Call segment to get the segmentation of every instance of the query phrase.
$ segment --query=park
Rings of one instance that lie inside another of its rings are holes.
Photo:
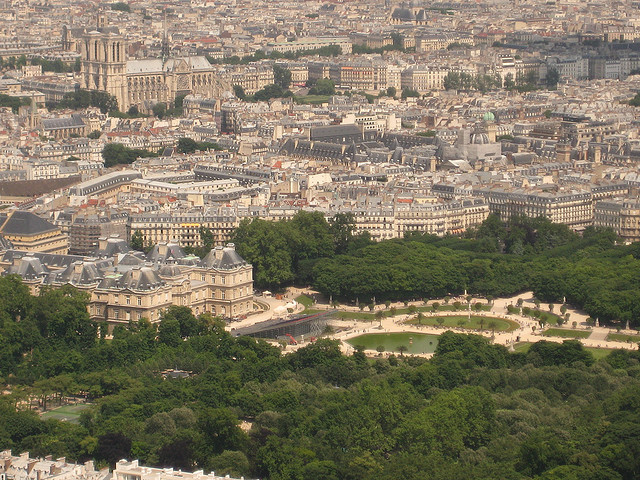
[[[510,297],[490,299],[476,297],[469,295],[453,298],[447,296],[436,300],[405,302],[387,302],[377,305],[345,305],[327,301],[314,291],[291,289],[285,296],[296,299],[299,314],[313,314],[334,309],[330,326],[325,333],[325,337],[340,340],[344,353],[350,353],[359,348],[364,350],[367,355],[376,356],[400,353],[428,357],[432,356],[437,344],[437,336],[444,331],[479,334],[490,338],[492,342],[506,346],[511,351],[526,351],[533,343],[543,340],[560,343],[568,339],[577,339],[598,357],[605,356],[615,349],[637,349],[640,338],[637,331],[626,329],[613,329],[600,326],[585,313],[566,304],[554,305],[542,305],[530,291]],[[303,338],[295,347],[288,347],[284,350],[299,348],[305,343]]]

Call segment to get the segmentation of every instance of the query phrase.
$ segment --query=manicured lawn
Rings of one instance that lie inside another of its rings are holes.
[[[518,353],[527,353],[531,347],[533,343],[529,342],[519,342],[514,345],[514,351]]]
[[[599,360],[606,357],[612,352],[617,349],[596,348],[590,347],[585,347],[585,350],[589,351],[593,356],[595,360]]]
[[[543,332],[543,336],[551,336],[567,338],[587,338],[591,335],[590,331],[575,330],[555,328],[550,328]]]
[[[626,342],[633,342],[635,343],[640,342],[640,335],[634,335],[614,333],[610,333],[607,337],[608,342],[609,341]]]
[[[385,351],[392,352],[400,352],[399,346],[404,346],[407,353],[434,353],[438,343],[438,335],[434,335],[415,333],[380,333],[376,334],[364,334],[346,341],[354,347],[362,346],[369,350],[375,350],[381,345]]]
[[[311,298],[306,295],[300,295],[294,299],[296,300],[295,301],[302,304],[303,305],[307,308],[311,307],[314,303],[312,298]]]
[[[41,415],[43,419],[55,419],[72,423],[78,423],[82,411],[91,405],[85,404],[79,404],[77,405],[68,405],[62,406],[46,412]]]
[[[374,313],[358,312],[339,312],[336,314],[336,318],[345,319],[366,320],[371,321],[375,319]]]
[[[459,310],[456,310],[452,304],[441,304],[438,309],[438,311],[464,311],[468,311],[468,304],[463,303]],[[491,311],[491,305],[485,304],[481,304],[481,307],[480,311]],[[432,310],[431,306],[427,307],[422,307],[418,310],[423,311],[430,311]],[[472,303],[471,308],[471,312],[477,311]]]
[[[544,320],[547,324],[552,325],[558,325],[558,319],[559,319],[558,315],[553,314],[549,312],[545,312],[541,311],[540,318],[540,320]]]
[[[519,328],[519,324],[510,320],[493,317],[476,316],[472,315],[470,319],[465,315],[454,315],[450,316],[443,316],[425,317],[421,319],[415,318],[405,322],[408,324],[419,325],[440,326],[478,330],[491,330],[495,328],[495,331],[512,331]],[[495,321],[495,327],[489,325]]]
[[[322,95],[307,95],[305,96],[294,96],[295,102],[299,104],[319,104],[326,103],[330,100],[330,96]]]

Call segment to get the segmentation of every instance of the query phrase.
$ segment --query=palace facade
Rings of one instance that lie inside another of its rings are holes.
[[[203,260],[193,255],[186,255],[179,245],[160,243],[146,256],[140,252],[131,251],[123,239],[115,238],[101,238],[97,249],[91,257],[37,253],[8,249],[0,253],[0,271],[3,275],[18,274],[36,295],[43,286],[58,287],[69,284],[88,293],[90,300],[88,307],[92,320],[106,323],[110,332],[117,325],[125,325],[145,318],[156,324],[161,320],[163,311],[172,305],[188,306],[197,315],[207,312],[223,318],[239,317],[253,312],[253,289],[252,266],[239,256],[233,244],[214,248]]]

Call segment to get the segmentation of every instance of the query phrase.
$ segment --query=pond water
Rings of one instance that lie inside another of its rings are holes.
[[[434,353],[438,343],[438,335],[434,335],[415,333],[379,333],[375,334],[366,334],[346,340],[351,346],[362,345],[369,350],[376,350],[378,346],[382,345],[387,352],[399,352],[398,348],[401,344],[407,347],[406,353],[412,354],[429,353]]]

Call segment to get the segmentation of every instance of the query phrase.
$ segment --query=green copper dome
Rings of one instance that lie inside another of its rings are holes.
[[[493,121],[495,120],[495,116],[494,115],[492,112],[488,112],[483,115],[483,120],[486,121]]]

